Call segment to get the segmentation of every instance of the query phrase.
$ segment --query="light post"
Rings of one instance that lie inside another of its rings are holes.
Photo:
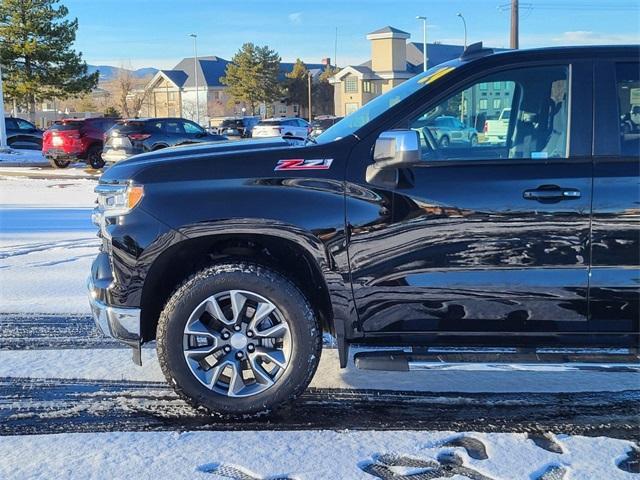
[[[8,150],[7,141],[6,128],[5,124],[4,101],[3,91],[2,76],[1,66],[0,68],[0,152]]]
[[[466,51],[467,43],[467,28],[466,21],[461,12],[457,13],[457,16],[462,20],[464,28],[464,48]]]
[[[309,122],[310,124],[312,121],[312,74],[310,70],[308,70],[308,104],[309,110],[308,114]]]
[[[458,12],[457,16],[462,20],[464,28],[464,50],[466,50],[467,46],[467,28],[466,21],[462,13]],[[460,119],[463,123],[464,122],[465,110],[465,99],[464,90],[461,95],[461,108]]]
[[[428,57],[427,52],[427,17],[423,16],[416,16],[416,19],[424,21],[423,22],[423,71],[427,70]]]
[[[200,113],[199,96],[198,73],[198,67],[197,69],[198,64],[197,43],[197,34],[192,33],[188,35],[193,38],[194,42],[194,72],[196,95],[196,122],[200,125]]]

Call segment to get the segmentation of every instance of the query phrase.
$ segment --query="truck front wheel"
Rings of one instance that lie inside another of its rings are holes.
[[[239,262],[214,265],[196,273],[175,290],[160,316],[157,334],[157,347],[160,364],[167,379],[179,395],[196,407],[204,407],[213,413],[234,416],[256,415],[276,408],[295,399],[307,387],[318,365],[322,346],[321,335],[316,316],[307,299],[294,284],[277,272],[255,264]]]

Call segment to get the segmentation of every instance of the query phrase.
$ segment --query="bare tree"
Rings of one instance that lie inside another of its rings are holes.
[[[147,92],[144,88],[144,80],[135,78],[130,70],[121,67],[116,78],[114,87],[116,100],[117,109],[122,113],[122,116],[126,118],[138,116],[141,109],[146,99]]]

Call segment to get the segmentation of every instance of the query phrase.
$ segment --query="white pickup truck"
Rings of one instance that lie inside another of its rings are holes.
[[[486,120],[483,128],[484,138],[484,142],[489,143],[501,143],[505,141],[508,130],[510,114],[511,108],[504,108],[502,111],[498,119],[494,120]]]

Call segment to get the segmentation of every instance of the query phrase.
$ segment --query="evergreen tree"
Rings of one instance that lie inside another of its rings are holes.
[[[44,99],[63,99],[88,93],[97,85],[99,72],[88,74],[87,65],[82,59],[81,53],[76,53],[72,47],[75,40],[78,23],[77,19],[67,20],[68,9],[57,0],[0,0],[0,58],[7,97],[27,105],[30,118],[34,121],[36,101]]]
[[[303,61],[299,59],[297,59],[291,72],[287,73],[284,86],[285,88],[285,102],[290,105],[301,105],[308,109],[308,79],[309,71]]]
[[[226,67],[225,76],[221,78],[221,82],[229,87],[230,102],[244,102],[251,110],[252,115],[254,115],[260,102],[271,103],[281,96],[281,91],[278,79],[280,64],[280,58],[278,54],[266,46],[260,47],[250,43],[245,43]]]
[[[338,73],[340,70],[329,65],[325,69],[320,76],[317,82],[313,85],[312,92],[312,96],[314,108],[314,113],[318,115],[327,114],[333,114],[335,110],[334,101],[334,86],[329,83],[329,79]]]

